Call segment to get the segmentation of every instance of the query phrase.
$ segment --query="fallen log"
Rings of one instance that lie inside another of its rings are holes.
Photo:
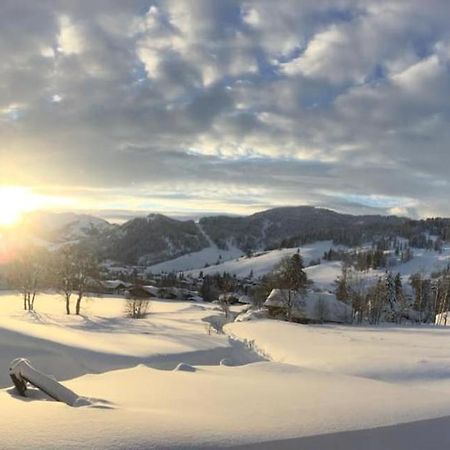
[[[10,363],[9,374],[18,392],[21,396],[26,397],[27,383],[29,383],[42,391],[55,400],[61,402],[65,403],[70,406],[75,406],[80,399],[78,395],[58,382],[56,380],[32,367],[29,361],[23,358],[17,358]]]

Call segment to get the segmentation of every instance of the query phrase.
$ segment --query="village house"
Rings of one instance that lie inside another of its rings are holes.
[[[324,322],[345,323],[351,321],[352,313],[352,308],[348,305],[336,299],[334,294],[327,292],[319,292],[308,290],[303,294],[298,293],[284,289],[273,289],[264,304],[271,316],[278,317],[286,317],[289,301],[289,295],[291,295],[292,307],[292,320],[301,323],[319,323]]]

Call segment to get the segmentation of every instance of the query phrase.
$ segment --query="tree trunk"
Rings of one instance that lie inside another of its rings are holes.
[[[70,296],[67,296],[66,294],[66,314],[69,315],[70,315]]]
[[[288,297],[287,314],[287,318],[288,322],[291,322],[292,320],[292,302],[291,295],[291,291],[289,288],[288,293]]]
[[[31,297],[30,299],[31,294],[29,291],[26,295],[27,308],[29,311],[32,310],[31,303]]]
[[[24,310],[27,310],[27,295],[28,294],[24,293]]]
[[[34,303],[36,295],[36,291],[34,291],[32,296],[31,303],[31,310],[34,310]]]
[[[78,295],[78,297],[76,303],[76,315],[80,315],[81,303],[81,299],[82,301],[83,294],[80,292]]]

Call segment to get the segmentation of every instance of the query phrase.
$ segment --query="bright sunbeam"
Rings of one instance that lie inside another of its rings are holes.
[[[5,227],[13,226],[21,221],[23,214],[40,209],[58,209],[62,207],[69,207],[74,203],[69,199],[64,197],[43,195],[35,192],[30,188],[26,187],[12,186],[0,186],[0,226]]]
[[[0,188],[0,225],[5,226],[11,226],[20,221],[24,213],[37,209],[41,203],[39,197],[33,193],[31,189],[22,187],[4,186]]]

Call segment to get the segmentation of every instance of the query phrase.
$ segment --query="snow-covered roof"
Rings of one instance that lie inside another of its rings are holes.
[[[335,295],[328,292],[315,292],[309,289],[303,296],[298,293],[290,292],[294,297],[294,304],[292,312],[293,317],[299,319],[304,319],[318,321],[343,322],[348,321],[351,316],[352,310],[350,306],[336,299]],[[285,308],[289,293],[287,289],[273,289],[264,304],[267,307],[272,307]]]
[[[103,286],[110,289],[114,289],[130,287],[132,285],[129,283],[125,282],[121,280],[106,280],[102,282]]]
[[[142,289],[151,295],[155,296],[156,297],[158,296],[158,292],[159,288],[152,285],[146,285],[142,286]]]

